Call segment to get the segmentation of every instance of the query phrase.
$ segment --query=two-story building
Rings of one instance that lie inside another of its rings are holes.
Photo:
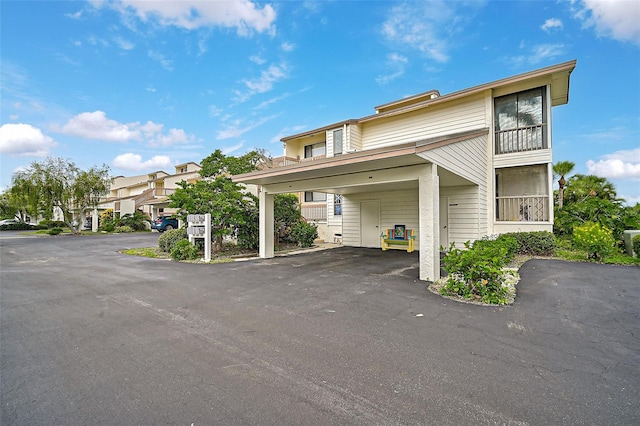
[[[280,193],[305,193],[303,205],[326,206],[326,236],[341,234],[343,245],[365,247],[380,247],[382,230],[401,224],[414,230],[420,261],[420,278],[426,280],[439,279],[440,248],[475,240],[486,235],[516,231],[553,231],[552,152],[552,107],[568,103],[570,75],[576,66],[575,60],[443,95],[434,90],[381,105],[375,108],[375,114],[357,119],[350,119],[284,138],[286,160],[283,165],[233,177],[236,181],[260,186],[260,258],[273,257],[273,195]]]
[[[201,178],[199,172],[202,166],[193,162],[176,165],[173,175],[163,171],[157,171],[145,174],[127,177],[123,176],[113,177],[109,192],[101,201],[97,210],[112,209],[119,217],[139,210],[154,219],[163,214],[169,215],[174,213],[174,209],[168,209],[169,202],[168,198],[176,189],[181,181],[194,182]],[[97,221],[93,227],[97,228]]]

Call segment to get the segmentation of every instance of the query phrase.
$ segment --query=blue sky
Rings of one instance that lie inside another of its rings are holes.
[[[69,158],[82,168],[108,163],[114,175],[134,175],[162,169],[171,173],[176,163],[199,162],[217,148],[235,156],[257,147],[266,149],[275,156],[283,154],[279,138],[339,121],[373,114],[374,106],[436,88],[443,94],[576,58],[579,64],[571,77],[569,104],[554,108],[554,161],[567,160],[577,163],[575,172],[596,174],[610,179],[629,204],[640,202],[640,1],[415,1],[403,2],[381,1],[256,2],[248,1],[45,1],[1,1],[1,35],[0,189],[10,185],[13,172],[49,156]]]

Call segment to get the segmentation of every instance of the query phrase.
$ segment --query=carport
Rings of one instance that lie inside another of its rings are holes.
[[[477,202],[478,196],[478,184],[437,164],[434,153],[446,146],[486,135],[485,131],[373,150],[369,150],[276,168],[271,168],[233,177],[236,182],[259,185],[260,215],[260,234],[259,257],[264,258],[274,257],[274,194],[293,193],[308,191],[343,194],[343,245],[358,247],[380,247],[380,231],[399,222],[415,230],[420,268],[420,280],[435,280],[440,277],[439,256],[441,244],[448,245],[450,228],[446,219],[441,225],[441,215],[447,215],[447,208],[440,206],[441,193],[444,188],[466,188],[474,193]],[[470,237],[477,238],[478,230],[477,226]]]

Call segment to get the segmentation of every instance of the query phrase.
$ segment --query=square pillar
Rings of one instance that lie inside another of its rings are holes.
[[[259,194],[259,258],[274,258],[274,195],[268,193],[263,188]]]
[[[95,207],[92,213],[92,227],[91,229],[94,233],[98,231],[99,221],[98,211]]]
[[[420,246],[419,248],[420,280],[435,281],[440,278],[440,236],[439,213],[439,179],[437,173],[437,165],[429,163],[419,177],[419,224],[420,232],[419,236]]]

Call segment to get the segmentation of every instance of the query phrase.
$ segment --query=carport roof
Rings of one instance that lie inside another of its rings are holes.
[[[233,176],[233,181],[249,184],[262,185],[276,184],[305,179],[310,179],[329,176],[336,176],[368,171],[394,168],[428,163],[428,160],[416,154],[464,140],[488,134],[489,128],[483,128],[477,130],[459,133],[451,135],[377,149],[359,151],[338,156],[303,162],[282,167],[270,168],[249,173]]]

